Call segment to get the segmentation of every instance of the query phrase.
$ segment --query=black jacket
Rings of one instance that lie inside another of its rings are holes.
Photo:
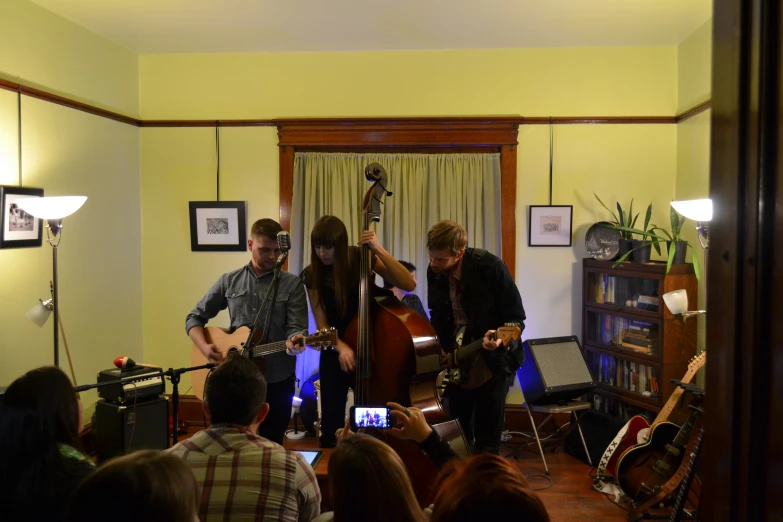
[[[461,301],[463,310],[468,318],[468,322],[463,343],[481,338],[489,330],[494,330],[508,323],[516,323],[523,330],[526,317],[519,292],[504,262],[496,256],[481,249],[467,248],[462,261],[461,288]],[[454,340],[455,328],[447,277],[437,274],[429,267],[427,271],[428,291],[428,302],[431,314],[431,321],[440,339],[441,345],[446,351],[450,351]],[[511,377],[524,360],[524,352],[520,341],[514,341],[509,347],[504,346],[494,351],[481,350],[481,354],[494,374]]]

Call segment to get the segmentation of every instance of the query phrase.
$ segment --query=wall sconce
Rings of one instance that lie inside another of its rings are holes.
[[[687,293],[684,289],[680,289],[663,294],[663,299],[666,306],[670,312],[684,322],[690,317],[706,314],[706,310],[688,311],[688,298]]]

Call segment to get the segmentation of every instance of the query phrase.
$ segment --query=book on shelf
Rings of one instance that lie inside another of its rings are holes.
[[[651,366],[623,359],[619,360],[611,356],[600,354],[598,361],[598,372],[599,382],[649,397],[654,397],[658,395],[657,370]]]
[[[595,295],[595,302],[601,304],[615,304],[635,309],[657,312],[660,304],[659,296],[647,294],[657,292],[657,287],[655,281],[651,280],[619,276],[613,276],[606,273],[596,274]]]

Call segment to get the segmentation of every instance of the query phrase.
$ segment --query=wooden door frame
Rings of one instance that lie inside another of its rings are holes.
[[[521,116],[493,117],[391,118],[307,119],[274,119],[278,129],[279,163],[280,222],[285,230],[290,230],[294,158],[296,152],[320,151],[324,152],[427,153],[499,153],[501,169],[501,224],[502,256],[513,278],[515,274],[516,252],[516,189],[518,129],[523,120]]]
[[[783,211],[783,87],[783,11],[779,3],[762,0],[715,0],[713,23],[713,79],[710,190],[716,212],[710,225],[707,283],[707,348],[710,352],[706,367],[705,438],[702,466],[704,481],[701,503],[703,510],[701,521],[783,520],[783,499],[779,493],[783,485],[783,322]]]

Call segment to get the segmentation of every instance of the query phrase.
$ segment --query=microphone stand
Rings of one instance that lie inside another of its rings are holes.
[[[179,386],[181,374],[203,369],[214,369],[217,365],[213,363],[209,363],[200,366],[176,369],[170,368],[161,374],[167,376],[172,384],[172,402],[173,428],[171,434],[171,447],[177,444],[179,425]]]
[[[264,296],[261,306],[260,306],[247,339],[244,345],[246,351],[254,346],[253,339],[258,328],[259,319],[267,306],[271,307],[276,299],[280,272],[289,254],[289,250],[285,250],[279,257],[273,270],[273,278]],[[268,331],[271,320],[271,308],[267,314],[262,331],[262,338],[258,344],[264,344],[268,335]]]

